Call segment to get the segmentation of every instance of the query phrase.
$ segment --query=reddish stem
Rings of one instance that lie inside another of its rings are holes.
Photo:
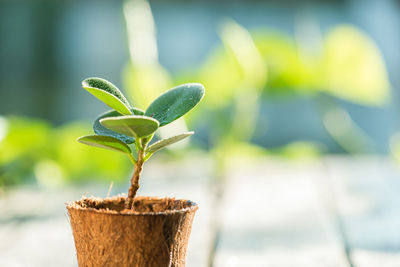
[[[131,179],[131,185],[128,192],[128,196],[125,202],[125,209],[128,209],[133,210],[134,208],[134,199],[139,188],[139,183],[140,175],[144,161],[144,153],[143,149],[138,151],[138,156],[137,161],[135,165],[135,169],[133,175]]]

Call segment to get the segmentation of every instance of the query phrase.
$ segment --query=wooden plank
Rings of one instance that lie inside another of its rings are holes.
[[[222,229],[216,254],[215,267],[240,266],[294,266],[298,267],[327,266],[343,267],[348,265],[338,231],[331,211],[325,207],[321,194],[320,185],[314,181],[324,176],[318,163],[299,163],[270,158],[254,162],[232,163],[233,172],[229,174],[230,180],[224,199]]]
[[[76,266],[75,251],[71,231],[65,218],[60,217],[58,218],[49,218],[45,220],[34,220],[26,222],[21,225],[1,225],[0,236],[1,243],[0,248],[0,266],[10,266],[14,267],[25,266],[59,266],[61,267]]]
[[[400,266],[400,211],[399,207],[400,199],[400,175],[399,166],[387,158],[372,156],[367,157],[356,157],[352,158],[334,157],[326,159],[326,164],[329,171],[332,186],[337,200],[338,208],[344,227],[350,249],[350,254],[355,267],[388,266]]]
[[[76,266],[75,252],[71,229],[65,215],[65,207],[64,202],[69,199],[73,199],[77,195],[69,190],[60,191],[55,189],[50,192],[42,191],[38,188],[29,187],[26,187],[10,191],[0,199],[0,208],[2,211],[0,214],[0,266],[58,266],[62,267],[72,266]]]

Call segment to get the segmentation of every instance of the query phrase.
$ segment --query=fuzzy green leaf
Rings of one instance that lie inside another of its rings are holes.
[[[127,144],[118,139],[111,136],[93,135],[89,135],[85,136],[79,137],[77,141],[84,144],[96,147],[103,148],[111,150],[130,154],[131,150]]]
[[[139,138],[147,136],[153,133],[157,130],[159,126],[159,122],[155,119],[146,116],[140,115],[128,115],[124,116],[105,118],[101,119],[100,122],[103,126],[113,131],[136,138]]]
[[[201,100],[204,95],[205,90],[202,84],[194,83],[190,83],[177,86],[167,91],[152,102],[145,112],[146,116],[152,117],[159,121],[160,127],[166,125],[179,118],[185,114],[193,108]]]
[[[188,132],[174,136],[164,139],[158,141],[149,146],[146,150],[146,152],[154,153],[155,152],[166,147],[166,146],[171,145],[184,139],[194,134],[193,130],[192,132]]]
[[[86,78],[82,83],[82,87],[110,107],[122,114],[127,115],[131,115],[131,107],[128,101],[117,87],[110,82],[106,80],[99,78]]]
[[[94,132],[98,135],[109,136],[116,138],[122,141],[127,144],[131,144],[134,143],[134,138],[126,135],[115,132],[106,128],[102,125],[100,124],[100,120],[104,118],[115,117],[123,116],[120,113],[114,110],[110,110],[102,114],[94,121],[93,128]]]

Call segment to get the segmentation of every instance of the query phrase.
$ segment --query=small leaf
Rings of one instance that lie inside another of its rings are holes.
[[[145,112],[146,116],[152,117],[159,121],[160,127],[168,124],[182,116],[193,108],[201,100],[204,95],[205,90],[202,84],[195,83],[191,83],[187,84],[184,84],[173,88],[167,91],[152,102]]]
[[[115,117],[123,116],[120,113],[114,110],[110,110],[102,114],[94,121],[93,128],[94,132],[98,135],[109,136],[116,138],[122,141],[127,144],[131,144],[134,143],[134,138],[123,134],[118,133],[114,131],[108,129],[101,125],[100,120],[104,118]]]
[[[158,141],[149,146],[146,150],[146,152],[154,153],[155,152],[166,147],[167,146],[173,144],[186,138],[194,134],[193,130],[192,132],[188,132],[174,136],[164,139]]]
[[[138,108],[132,107],[131,110],[132,114],[137,115],[144,115],[144,111]]]
[[[85,136],[79,137],[77,141],[84,144],[96,147],[103,148],[111,150],[130,154],[131,150],[128,145],[123,142],[122,141],[111,136],[93,135],[89,135]]]
[[[146,116],[138,115],[128,115],[124,116],[105,118],[100,120],[100,123],[105,127],[113,131],[126,135],[137,138],[141,138],[142,137],[147,136],[153,133],[157,130],[159,126],[159,122],[155,119]]]
[[[99,78],[86,78],[82,83],[82,87],[110,107],[122,114],[127,115],[131,115],[131,107],[129,103],[119,89],[109,81]]]

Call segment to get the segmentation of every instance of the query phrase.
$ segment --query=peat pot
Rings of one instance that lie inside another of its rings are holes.
[[[66,204],[74,237],[79,267],[116,266],[121,267],[125,266],[156,267],[170,266],[177,267],[185,267],[186,252],[192,224],[195,213],[198,208],[197,204],[187,200],[176,200],[172,198],[135,197],[134,211],[124,210],[125,197],[119,196],[105,199],[97,198],[86,198]]]

